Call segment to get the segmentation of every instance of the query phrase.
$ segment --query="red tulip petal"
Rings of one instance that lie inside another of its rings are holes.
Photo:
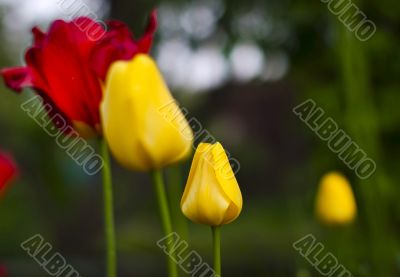
[[[45,33],[42,32],[38,27],[34,27],[33,29],[32,27],[32,33],[34,37],[34,46],[36,47],[40,47],[45,38]]]
[[[107,24],[109,30],[98,44],[94,47],[91,58],[91,64],[94,70],[101,80],[105,80],[107,72],[112,63],[118,60],[128,60],[138,53],[146,53],[149,51],[152,44],[153,38],[157,25],[157,19],[156,12],[155,10],[151,13],[146,31],[143,37],[137,41],[135,41],[133,35],[125,24],[116,20],[108,21]]]
[[[43,91],[48,97],[71,121],[75,120],[84,122],[93,127],[100,122],[98,108],[102,94],[100,84],[96,76],[87,65],[87,57],[91,47],[93,47],[94,42],[88,40],[84,32],[71,22],[69,23],[59,20],[53,23],[44,41],[40,54],[40,64],[37,63],[34,67],[42,71],[41,75],[45,76],[49,87]]]
[[[8,183],[9,183],[16,174],[17,172],[17,168],[12,158],[7,154],[0,152],[0,191],[3,191]]]
[[[2,265],[0,265],[0,277],[7,277],[7,275],[6,268]]]
[[[0,73],[2,76],[7,87],[14,90],[20,93],[22,89],[26,87],[32,87],[33,85],[33,81],[30,73],[28,68],[26,67],[15,67],[13,68],[8,68],[2,69]]]
[[[15,91],[20,92],[24,88],[30,87],[45,90],[47,89],[45,82],[41,77],[41,72],[37,71],[41,68],[38,66],[40,59],[38,56],[40,49],[39,47],[41,46],[46,35],[36,27],[31,30],[34,36],[34,46],[29,49],[25,55],[25,58],[27,63],[27,67],[20,67],[6,68],[2,69],[0,73],[2,76],[7,86]]]
[[[7,86],[14,90],[19,91],[26,87],[32,87],[42,96],[45,102],[50,104],[53,109],[48,109],[49,116],[59,113],[65,118],[68,124],[79,122],[92,128],[99,133],[101,130],[100,125],[99,106],[102,96],[101,86],[99,78],[104,80],[109,67],[114,61],[131,59],[134,55],[140,52],[149,52],[157,24],[156,12],[152,11],[144,36],[136,42],[126,25],[117,21],[108,22],[109,31],[104,30],[102,25],[87,17],[79,17],[70,22],[59,20],[54,21],[50,27],[48,32],[44,33],[36,27],[32,29],[34,39],[32,47],[27,50],[25,57],[28,66],[4,69],[1,73]]]
[[[89,65],[90,54],[96,42],[92,40],[90,36],[95,31],[103,28],[100,24],[87,17],[79,17],[70,22],[65,22],[61,20],[57,20],[52,23],[47,34],[36,27],[32,29],[33,37],[33,46],[26,51],[25,59],[28,66],[4,69],[1,72],[7,86],[14,90],[19,91],[27,87],[33,87],[52,108],[48,110],[49,115],[62,114],[69,125],[73,121],[79,121],[95,129],[100,125],[99,106],[102,95],[101,85],[97,76]]]
[[[149,52],[153,42],[154,34],[158,25],[157,14],[156,10],[153,10],[150,15],[149,21],[144,35],[138,42],[138,48],[140,53],[147,53]]]

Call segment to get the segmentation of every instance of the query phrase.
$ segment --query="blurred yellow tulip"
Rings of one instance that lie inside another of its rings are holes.
[[[347,179],[339,173],[335,172],[331,172],[323,176],[321,180],[316,198],[316,213],[319,220],[323,223],[329,225],[338,225],[350,223],[353,221],[356,216],[357,208],[353,193],[350,185]]]
[[[103,131],[111,151],[116,159],[124,166],[130,169],[147,171],[161,168],[185,158],[190,154],[193,138],[193,133],[185,118],[169,91],[154,61],[148,56],[144,54],[139,54],[129,61],[118,61],[113,64],[108,73],[105,86],[105,92],[101,106],[101,114]]]
[[[187,182],[181,202],[181,209],[185,216],[197,223],[213,226],[218,226],[229,223],[236,219],[240,214],[242,207],[242,197],[240,189],[230,165],[226,154],[221,144],[200,143],[195,153]]]

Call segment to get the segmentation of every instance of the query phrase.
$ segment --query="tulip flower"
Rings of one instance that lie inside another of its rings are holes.
[[[119,61],[114,63],[109,71],[106,82],[105,95],[101,107],[102,122],[105,136],[111,151],[116,159],[124,166],[130,169],[146,171],[159,169],[182,160],[190,154],[193,138],[193,134],[186,120],[170,93],[154,61],[148,56],[144,54],[138,54],[130,61]],[[169,115],[162,111],[164,106],[168,106]]]
[[[216,276],[221,276],[221,255],[220,242],[221,238],[220,231],[220,226],[234,221],[239,215],[242,209],[242,195],[226,154],[220,143],[211,144],[207,143],[200,143],[195,153],[187,182],[181,202],[181,208],[184,215],[194,222],[211,226],[213,235],[214,265],[214,269]]]
[[[7,276],[7,272],[5,267],[4,266],[0,264],[0,277],[6,277]]]
[[[6,154],[7,153],[0,152],[0,195],[4,192],[7,186],[10,182],[16,175],[17,173],[17,167],[10,155]]]
[[[316,198],[316,215],[321,222],[330,225],[340,225],[350,223],[353,221],[356,216],[356,204],[351,187],[347,179],[339,173],[335,172],[331,172],[323,176],[320,183]]]
[[[213,226],[218,226],[232,222],[239,216],[242,208],[242,196],[239,186],[230,166],[228,158],[220,142],[215,144],[200,143],[195,153],[187,182],[181,202],[181,208],[186,217],[197,223]],[[224,172],[227,168],[230,172],[229,176]]]
[[[81,136],[86,138],[102,136],[99,107],[103,95],[102,90],[103,82],[110,65],[117,60],[127,60],[139,53],[147,53],[150,49],[157,23],[155,10],[153,11],[144,36],[140,40],[135,40],[124,23],[116,21],[108,21],[106,31],[101,24],[87,17],[80,17],[68,22],[57,20],[52,23],[46,34],[36,27],[32,30],[34,38],[33,44],[27,51],[25,55],[26,66],[2,69],[1,74],[7,86],[20,93],[23,88],[33,88],[43,99],[46,105],[49,117],[54,118],[62,116],[69,127],[73,127]],[[108,148],[102,139],[102,154],[104,162],[103,173],[106,236],[107,250],[107,277],[116,277],[116,262],[115,235],[113,218],[111,172],[108,156]],[[67,135],[73,134],[72,128],[65,128],[64,123],[60,130]]]
[[[151,171],[161,215],[165,235],[172,233],[171,219],[161,169],[166,166],[177,162],[187,157],[190,153],[193,140],[193,134],[187,121],[169,91],[154,61],[148,56],[144,54],[139,54],[129,61],[118,61],[113,64],[107,74],[104,97],[100,107],[104,136],[113,155],[123,166],[134,170]],[[168,258],[168,269],[170,277],[177,276],[177,266],[172,258]]]
[[[148,53],[152,45],[154,34],[157,27],[157,15],[155,10],[153,10],[150,15],[149,21],[144,34],[139,40],[135,40],[128,27],[123,23],[119,21],[113,20],[107,22],[108,29],[107,32],[101,40],[94,47],[91,57],[92,66],[99,77],[104,81],[105,81],[108,70],[112,63],[118,60],[131,60],[136,54],[143,53]]]
[[[156,26],[155,12],[153,12],[145,35],[142,40],[135,41],[128,29],[123,23],[116,21],[108,21],[108,33],[103,29],[102,25],[87,17],[80,17],[68,22],[57,20],[52,23],[46,34],[36,27],[32,29],[34,39],[33,44],[27,51],[25,55],[26,66],[2,69],[1,73],[8,87],[18,92],[27,87],[34,89],[52,109],[49,113],[51,118],[55,113],[63,116],[68,125],[72,127],[83,137],[91,137],[102,134],[99,111],[99,106],[102,96],[102,89],[100,79],[104,76],[112,62],[119,59],[129,59],[139,52],[147,52],[150,48],[152,39]],[[93,32],[106,33],[102,36],[93,37]],[[72,129],[67,128],[63,132],[68,132]]]

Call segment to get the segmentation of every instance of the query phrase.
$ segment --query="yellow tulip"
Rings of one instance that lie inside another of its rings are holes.
[[[129,61],[118,61],[114,63],[108,73],[105,86],[105,93],[101,106],[101,114],[103,131],[113,156],[126,168],[146,171],[160,168],[179,161],[189,155],[193,141],[193,134],[185,118],[168,89],[154,61],[148,56],[144,54],[139,54]]]
[[[338,225],[350,223],[354,220],[357,210],[355,199],[350,185],[347,179],[339,173],[335,172],[331,172],[322,177],[316,199],[316,213],[319,220],[328,225]]]
[[[181,202],[181,209],[185,216],[197,223],[213,226],[218,226],[229,223],[236,219],[240,214],[242,207],[242,197],[240,189],[228,160],[228,158],[221,144],[200,143],[195,153],[187,182]]]

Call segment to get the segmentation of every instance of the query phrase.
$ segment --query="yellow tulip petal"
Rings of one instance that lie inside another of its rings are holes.
[[[187,122],[168,89],[154,61],[147,55],[141,54],[135,56],[133,60],[125,62],[121,61],[114,63],[109,72],[107,78],[104,98],[101,106],[101,110],[104,132],[112,153],[121,164],[131,169],[148,170],[157,169],[176,162],[184,158],[190,154],[193,138],[193,134]],[[161,110],[166,106],[176,113],[167,118]]]
[[[344,176],[335,172],[327,174],[322,178],[316,199],[316,213],[320,221],[326,224],[332,225],[345,224],[352,222],[355,218],[357,209],[353,193],[350,184]]]
[[[197,223],[213,226],[217,226],[231,222],[239,216],[242,206],[242,198],[240,190],[236,180],[233,174],[225,179],[219,166],[229,163],[228,159],[222,147],[219,143],[213,145],[206,143],[201,143],[198,147],[194,156],[187,183],[181,202],[181,208],[183,212],[188,218]]]

